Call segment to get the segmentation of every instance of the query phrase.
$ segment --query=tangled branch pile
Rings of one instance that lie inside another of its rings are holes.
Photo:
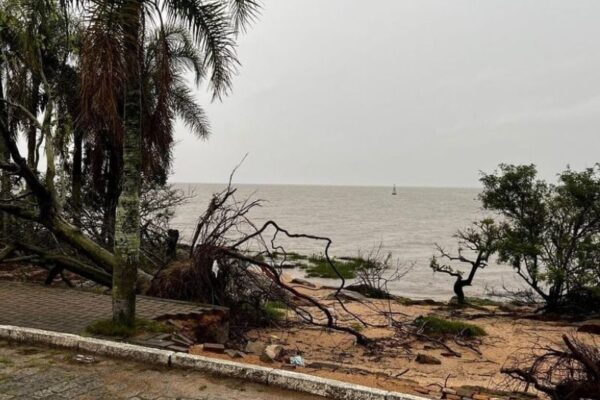
[[[586,343],[576,338],[563,335],[564,345],[560,348],[546,347],[540,348],[532,354],[512,359],[509,366],[500,370],[527,390],[532,386],[537,390],[548,395],[552,400],[600,399],[600,348],[594,343]]]
[[[325,258],[342,281],[336,295],[345,287],[345,280],[339,273],[329,256],[330,239],[306,234],[294,234],[282,228],[275,221],[268,221],[259,227],[248,218],[248,214],[252,209],[261,205],[261,201],[246,199],[239,201],[235,198],[236,189],[229,184],[223,191],[214,195],[205,212],[200,218],[193,237],[190,251],[192,262],[177,262],[158,272],[150,287],[149,293],[156,296],[198,301],[230,307],[233,315],[243,313],[245,323],[249,323],[248,311],[257,312],[269,302],[277,302],[283,305],[305,323],[352,334],[361,345],[371,342],[354,327],[337,323],[337,319],[331,309],[312,297],[297,290],[282,279],[283,268],[288,258],[286,250],[277,240],[281,237],[325,242]],[[338,299],[340,306],[345,310],[342,300]]]

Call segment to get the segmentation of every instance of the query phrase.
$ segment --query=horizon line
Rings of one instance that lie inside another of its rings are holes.
[[[310,183],[258,183],[236,182],[232,182],[232,185],[243,185],[266,186],[307,186],[330,187],[354,187],[377,188],[392,188],[394,184],[388,185],[376,185],[354,184],[332,184]],[[429,188],[434,189],[482,189],[482,186],[445,186],[423,185],[395,185],[398,188],[420,188],[425,189]],[[227,185],[227,182],[202,182],[180,181],[170,181],[169,179],[168,184],[194,184],[217,185]]]

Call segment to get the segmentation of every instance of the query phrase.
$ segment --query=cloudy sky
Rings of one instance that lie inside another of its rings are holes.
[[[203,88],[197,92],[211,120],[213,135],[208,141],[199,141],[178,125],[173,182],[223,182],[240,159],[249,154],[235,181],[242,183],[433,186],[477,187],[479,170],[490,171],[500,162],[537,164],[543,177],[550,179],[568,164],[579,169],[600,161],[600,1],[447,0],[265,0],[261,20],[239,41],[240,73],[235,79],[233,94],[214,104]]]

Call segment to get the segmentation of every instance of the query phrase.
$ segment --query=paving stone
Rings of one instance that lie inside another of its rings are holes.
[[[91,322],[101,319],[110,319],[112,311],[112,301],[110,296],[81,290],[57,287],[49,287],[37,284],[6,281],[0,281],[0,325],[11,325],[35,328],[53,331],[78,334],[82,333]],[[139,317],[149,319],[169,314],[188,314],[209,308],[208,306],[143,296],[138,296],[136,308]]]

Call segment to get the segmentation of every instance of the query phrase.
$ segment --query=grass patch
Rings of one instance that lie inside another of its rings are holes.
[[[466,303],[476,306],[498,306],[501,304],[498,302],[490,299],[474,297],[466,297],[465,299]]]
[[[415,304],[415,301],[412,299],[407,297],[401,296],[395,296],[394,298],[396,301],[398,303],[405,306],[410,306]]]
[[[15,362],[9,358],[4,356],[0,356],[0,364],[5,365],[11,365]]]
[[[129,337],[144,333],[170,333],[175,331],[175,327],[170,326],[158,321],[142,319],[136,319],[134,326],[132,327],[116,323],[111,320],[103,320],[95,321],[86,328],[85,332],[94,335],[124,337]]]
[[[435,316],[427,316],[423,317],[420,317],[415,320],[416,325],[423,330],[424,333],[428,334],[441,336],[446,334],[459,335],[467,337],[485,336],[486,334],[484,329],[476,325],[456,320],[449,320]]]
[[[306,270],[308,278],[314,277],[333,279],[338,279],[339,277],[329,263],[324,255],[313,255],[307,258],[310,264],[301,267]],[[339,259],[332,259],[332,263],[344,279],[354,279],[356,276],[356,271],[364,262],[364,260],[357,258],[344,257]]]
[[[263,305],[263,310],[267,318],[274,321],[280,321],[284,319],[286,314],[287,306],[283,303],[279,301],[268,301]]]
[[[354,291],[359,293],[369,298],[378,299],[393,299],[394,297],[389,293],[384,290],[380,289],[364,284],[355,284],[346,287],[346,290]]]
[[[298,253],[294,252],[284,252],[286,253],[276,251],[272,253],[273,257],[281,258],[282,260],[285,256],[286,261],[295,261],[304,260],[308,259],[308,256],[302,255]]]
[[[308,257],[304,255],[299,254],[294,252],[289,252],[287,253],[286,254],[286,259],[290,261],[306,260]]]

